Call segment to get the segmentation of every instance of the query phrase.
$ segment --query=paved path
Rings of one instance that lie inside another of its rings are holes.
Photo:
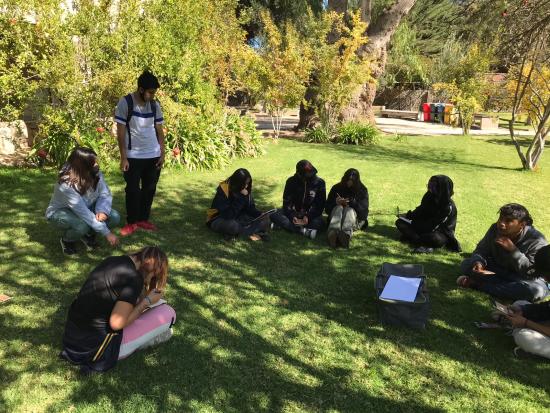
[[[410,135],[462,135],[462,129],[453,127],[448,125],[393,118],[376,118],[376,124],[381,130],[387,133]],[[470,134],[473,135],[509,135],[508,129],[500,128],[496,129],[471,129]],[[535,132],[523,131],[515,131],[516,135],[521,136],[533,136]]]
[[[376,117],[376,123],[377,127],[384,132],[392,134],[415,135],[462,135],[462,129],[447,125],[434,123],[392,118],[386,118]],[[298,124],[298,115],[297,111],[290,111],[283,119],[281,130],[281,136],[292,135],[293,128]],[[257,128],[266,135],[271,134],[273,130],[270,116],[264,113],[258,113],[248,112],[255,117]],[[494,129],[486,129],[482,130],[473,128],[470,135],[494,135],[509,136],[509,130],[502,128]],[[533,136],[535,132],[523,131],[516,131],[516,136]]]

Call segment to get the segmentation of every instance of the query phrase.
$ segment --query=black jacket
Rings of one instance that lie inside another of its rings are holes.
[[[358,221],[367,221],[369,212],[369,197],[367,188],[362,184],[361,187],[357,193],[356,193],[350,188],[340,182],[332,187],[329,193],[325,207],[326,212],[329,216],[336,205],[336,199],[339,194],[341,198],[346,198],[350,200],[348,205],[356,211]]]
[[[446,246],[450,250],[460,252],[461,248],[459,243],[455,236],[455,232],[457,220],[457,209],[455,204],[451,197],[453,194],[453,184],[449,177],[442,175],[437,175],[431,178],[437,180],[437,190],[436,194],[428,191],[423,197],[421,203],[415,210],[407,212],[406,217],[412,221],[411,224],[414,230],[419,234],[432,232],[437,230],[440,231],[448,237],[449,241]]]
[[[230,193],[229,189],[229,185],[227,181],[222,181],[218,187],[210,209],[207,210],[207,225],[216,218],[220,217],[226,219],[236,219],[243,214],[246,214],[253,218],[255,218],[261,215],[261,211],[256,208],[252,193],[245,196],[240,193]]]
[[[316,175],[304,182],[296,173],[295,175],[287,179],[284,190],[283,197],[283,210],[285,215],[290,218],[307,216],[309,220],[313,219],[322,215],[326,199],[326,188],[324,180]]]

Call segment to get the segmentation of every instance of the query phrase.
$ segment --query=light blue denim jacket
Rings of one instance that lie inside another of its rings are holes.
[[[69,209],[95,231],[103,235],[107,235],[110,231],[105,222],[98,221],[95,216],[96,213],[102,212],[109,216],[111,212],[112,202],[112,194],[104,179],[103,175],[100,171],[99,180],[96,189],[90,188],[86,194],[80,195],[74,188],[67,184],[58,182],[55,184],[53,194],[45,214],[48,220],[57,210],[65,208]]]

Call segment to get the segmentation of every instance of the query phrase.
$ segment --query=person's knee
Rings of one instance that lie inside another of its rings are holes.
[[[546,350],[550,344],[550,339],[538,332],[530,329],[523,328],[521,329],[514,329],[513,334],[514,340],[517,346],[529,353],[541,355],[548,352],[544,350]]]
[[[240,233],[241,225],[235,220],[230,220],[232,221],[228,222],[226,229],[226,232],[230,235],[237,235]]]
[[[108,219],[108,226],[111,228],[115,227],[119,225],[121,220],[120,214],[116,210],[112,209]]]
[[[89,232],[91,228],[83,221],[82,220],[78,220],[71,225],[71,231],[75,234],[75,238],[77,235],[79,238],[85,235]]]
[[[533,282],[528,285],[528,288],[530,297],[526,297],[526,299],[532,302],[540,301],[548,295],[548,288],[545,284]]]

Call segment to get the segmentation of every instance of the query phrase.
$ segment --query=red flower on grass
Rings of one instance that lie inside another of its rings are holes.
[[[42,159],[46,159],[46,158],[48,154],[46,150],[42,149],[41,149],[37,151],[37,156],[41,158]]]
[[[179,156],[181,152],[179,148],[177,147],[175,147],[172,151],[174,157],[175,157]]]
[[[96,130],[97,132],[101,133],[105,132],[105,128],[101,127],[97,127]]]

